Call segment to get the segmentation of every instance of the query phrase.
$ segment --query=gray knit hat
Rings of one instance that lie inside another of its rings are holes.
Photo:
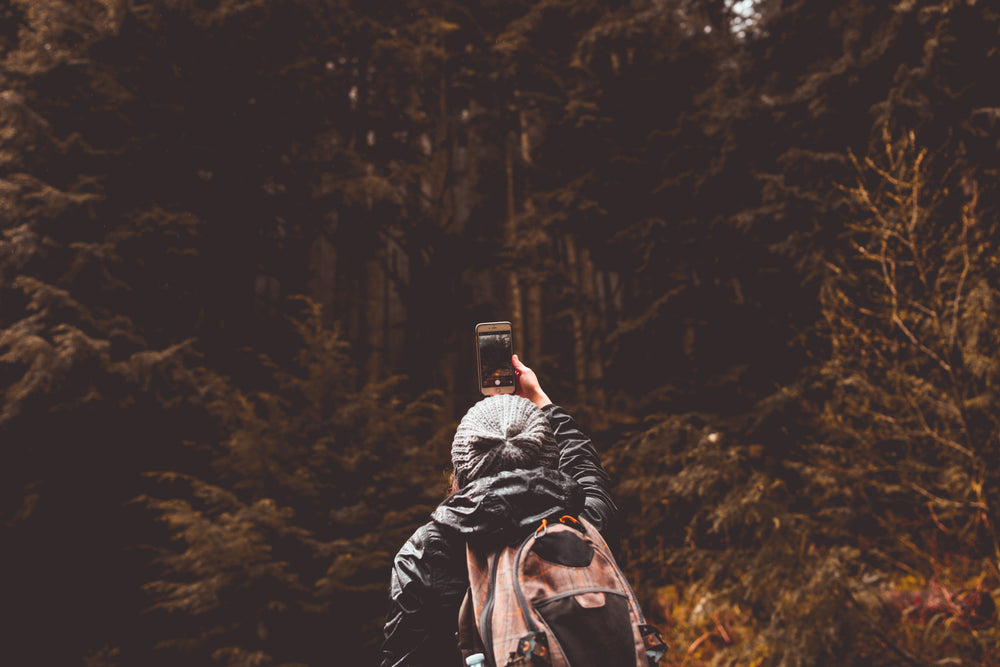
[[[460,489],[470,482],[502,471],[540,467],[558,468],[558,448],[548,419],[544,413],[528,399],[510,394],[500,394],[485,398],[472,406],[461,421],[453,440],[451,453],[455,476]]]

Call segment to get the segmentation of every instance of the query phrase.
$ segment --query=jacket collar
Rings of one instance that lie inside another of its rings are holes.
[[[472,482],[464,489],[450,496],[432,513],[432,521],[461,534],[470,542],[479,547],[494,547],[520,540],[538,525],[542,520],[567,514],[577,516],[584,508],[585,492],[577,482],[564,473],[547,468],[504,472]]]

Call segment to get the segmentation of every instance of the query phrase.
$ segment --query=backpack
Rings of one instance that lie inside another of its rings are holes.
[[[461,608],[459,622],[459,643],[464,658],[481,651],[492,667],[550,666],[555,667],[655,667],[667,649],[656,628],[646,623],[635,596],[600,533],[587,520],[564,516],[556,522],[542,521],[541,525],[519,544],[482,555],[467,545],[467,559],[470,587]]]

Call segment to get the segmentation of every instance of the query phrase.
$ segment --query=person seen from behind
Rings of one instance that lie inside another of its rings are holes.
[[[531,533],[542,520],[567,514],[582,517],[606,534],[617,510],[610,493],[610,480],[589,437],[583,433],[570,414],[549,400],[533,371],[514,355],[512,361],[519,381],[516,393],[490,396],[474,404],[460,422],[453,439],[451,454],[454,478],[451,495],[434,510],[429,521],[417,529],[395,556],[390,579],[389,604],[379,658],[379,667],[458,667],[463,664],[457,638],[460,607],[469,585],[466,561],[466,542],[485,549],[498,548]]]

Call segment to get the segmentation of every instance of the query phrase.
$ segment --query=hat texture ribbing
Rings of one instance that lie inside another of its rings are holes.
[[[544,467],[558,468],[558,449],[547,416],[528,399],[510,394],[501,394],[486,398],[473,405],[460,422],[452,443],[452,459],[456,480],[460,489],[477,479],[508,470]]]

